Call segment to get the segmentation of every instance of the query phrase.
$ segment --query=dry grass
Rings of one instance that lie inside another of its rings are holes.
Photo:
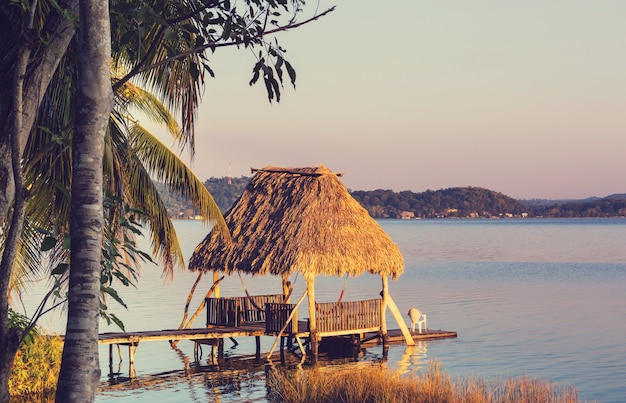
[[[438,362],[431,362],[427,370],[404,377],[390,371],[379,365],[371,365],[355,369],[342,369],[333,371],[314,369],[283,373],[274,371],[267,375],[273,398],[278,401],[289,403],[304,402],[327,403],[372,402],[461,403],[505,402],[526,403],[574,403],[579,402],[577,390],[570,386],[564,387],[535,378],[525,377],[488,380],[475,377],[453,381]]]

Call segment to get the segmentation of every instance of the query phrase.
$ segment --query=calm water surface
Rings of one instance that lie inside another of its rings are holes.
[[[424,368],[430,360],[438,360],[451,375],[495,377],[527,375],[578,387],[580,399],[607,402],[626,402],[626,219],[528,219],[524,220],[385,220],[379,222],[400,247],[405,257],[405,273],[390,285],[392,297],[403,313],[413,305],[427,313],[430,328],[458,331],[458,338],[418,343],[413,349],[402,345],[391,346],[386,366],[408,372]],[[135,364],[140,381],[111,386],[107,383],[109,348],[101,346],[102,387],[97,401],[221,402],[266,401],[265,364],[242,366],[239,357],[254,353],[254,341],[242,339],[236,349],[226,340],[226,355],[231,361],[215,368],[204,364],[202,371],[192,371],[193,343],[185,341],[179,343],[180,350],[172,350],[166,342],[148,342],[140,344]],[[182,318],[184,304],[196,274],[179,272],[172,284],[163,284],[157,267],[144,267],[138,290],[124,290],[123,296],[129,307],[128,312],[115,308],[129,330],[152,330],[178,327]],[[380,277],[367,275],[347,280],[345,300],[378,297]],[[176,225],[188,257],[207,232],[199,222],[180,221]],[[320,301],[336,301],[345,279],[321,278],[316,283],[316,298]],[[244,281],[251,294],[280,293],[279,279],[245,277]],[[369,348],[357,362],[334,361],[332,366],[348,366],[356,369],[365,362],[382,361],[381,348]],[[222,296],[245,295],[240,280],[236,277],[223,280]],[[210,278],[204,278],[191,305],[194,310],[210,285]],[[291,278],[295,285],[294,296],[299,297],[305,288],[303,278]],[[262,350],[269,351],[273,338],[262,338]],[[389,328],[398,328],[392,316],[388,314]],[[100,331],[117,331],[104,323]],[[125,360],[119,367],[123,373],[129,370]],[[201,315],[196,323],[200,327],[205,319]]]

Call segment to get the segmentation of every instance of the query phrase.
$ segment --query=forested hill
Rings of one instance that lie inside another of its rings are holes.
[[[527,217],[626,217],[626,198],[624,194],[618,194],[605,197],[580,200],[557,201],[551,200],[517,200],[498,192],[478,187],[457,187],[438,190],[429,190],[419,193],[408,191],[396,192],[389,190],[351,191],[352,196],[375,218],[438,218]],[[242,193],[250,178],[243,176],[237,178],[211,178],[204,182],[223,213],[227,211]],[[175,197],[164,191],[164,187],[159,187],[171,216],[177,218],[191,218],[197,213],[189,203],[183,199]]]
[[[397,193],[390,190],[358,191],[351,192],[352,196],[369,211],[370,215],[376,218],[415,218],[476,217],[510,216],[522,216],[527,210],[523,205],[514,199],[501,193],[477,187],[457,187],[433,191],[429,190],[421,193],[406,191]]]

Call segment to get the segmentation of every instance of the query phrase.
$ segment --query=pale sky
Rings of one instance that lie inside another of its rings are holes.
[[[219,50],[210,57],[217,78],[208,78],[197,125],[196,156],[191,166],[201,180],[229,175],[250,177],[250,167],[326,165],[331,170],[346,173],[341,180],[352,190],[392,189],[419,192],[459,186],[480,186],[518,198],[581,198],[626,192],[626,0],[430,1],[398,1],[390,2],[349,0],[319,3],[320,11],[334,4],[337,10],[320,20],[278,37],[297,73],[296,91],[286,84],[280,104],[268,104],[263,84],[248,86],[255,59],[248,50]],[[309,15],[317,3],[309,1]]]

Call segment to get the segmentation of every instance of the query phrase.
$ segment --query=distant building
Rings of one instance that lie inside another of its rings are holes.
[[[415,213],[411,211],[402,211],[400,215],[401,219],[410,219],[415,218]]]

